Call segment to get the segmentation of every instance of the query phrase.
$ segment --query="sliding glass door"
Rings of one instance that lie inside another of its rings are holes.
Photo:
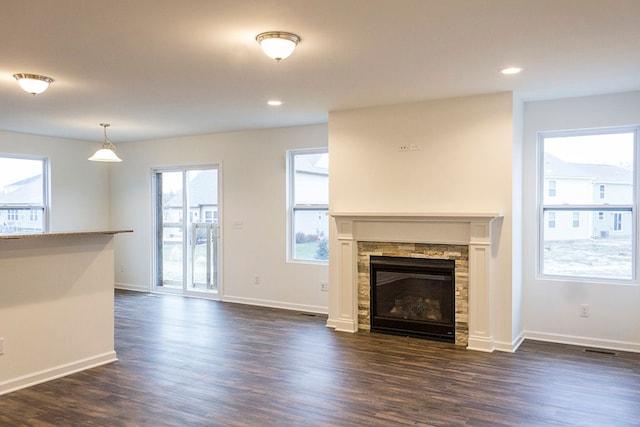
[[[170,292],[218,298],[219,294],[219,204],[218,167],[210,167],[154,169],[153,180],[155,207],[155,269],[154,290],[160,292]]]

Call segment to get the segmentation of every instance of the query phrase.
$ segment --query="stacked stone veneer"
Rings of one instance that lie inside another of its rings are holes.
[[[467,246],[457,245],[385,242],[376,242],[358,241],[358,330],[370,331],[370,255],[439,259],[455,260],[455,345],[468,346],[468,268],[469,258]]]

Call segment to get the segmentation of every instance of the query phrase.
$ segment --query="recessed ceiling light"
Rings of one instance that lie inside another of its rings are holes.
[[[500,70],[501,73],[505,75],[511,75],[520,73],[522,70],[522,68],[516,67],[508,67]]]
[[[270,106],[280,106],[282,105],[282,101],[278,100],[270,100],[266,103]]]

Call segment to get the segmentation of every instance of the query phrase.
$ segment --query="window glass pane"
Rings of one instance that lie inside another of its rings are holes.
[[[294,197],[293,204],[296,205],[328,205],[328,154],[326,153],[296,154],[293,157],[293,162],[294,174],[293,178],[294,188],[293,187]]]
[[[18,234],[41,233],[45,231],[45,188],[44,181],[45,160],[13,157],[0,157],[0,234]]]
[[[294,258],[302,260],[317,260],[324,261],[328,260],[328,218],[326,209],[316,209],[312,210],[306,209],[293,209],[293,218],[295,234],[294,239]]]
[[[599,215],[598,211],[580,211],[580,224],[578,228],[572,227],[574,213],[567,211],[550,212],[544,211],[545,223],[548,223],[550,215],[555,214],[557,227],[553,229],[545,228],[543,246],[543,274],[550,275],[631,280],[632,276],[632,234],[623,231],[625,226],[630,228],[632,217],[631,212],[604,212],[604,220],[596,221]],[[585,228],[589,230],[591,234],[588,239],[584,237]],[[585,227],[585,223],[591,224],[591,227]],[[621,227],[618,232],[615,227]]]
[[[11,158],[0,157],[0,204],[29,204],[44,205],[43,180],[43,160],[37,159]]]
[[[550,201],[550,190],[544,192],[543,203],[564,204],[633,204],[633,177],[634,133],[626,133],[548,137],[544,139],[544,188],[549,189],[552,184],[554,196]]]

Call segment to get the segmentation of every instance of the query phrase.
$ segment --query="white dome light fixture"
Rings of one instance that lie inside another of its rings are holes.
[[[120,162],[122,161],[115,152],[115,146],[109,141],[107,137],[106,128],[111,125],[108,123],[99,123],[104,129],[104,141],[102,147],[95,152],[88,160],[92,161],[101,162]]]
[[[300,37],[292,33],[277,31],[262,32],[256,36],[256,40],[260,45],[265,54],[278,62],[290,56],[293,52],[300,41]]]
[[[34,74],[23,73],[19,73],[12,76],[16,79],[23,90],[35,96],[44,92],[54,80],[50,77]]]

